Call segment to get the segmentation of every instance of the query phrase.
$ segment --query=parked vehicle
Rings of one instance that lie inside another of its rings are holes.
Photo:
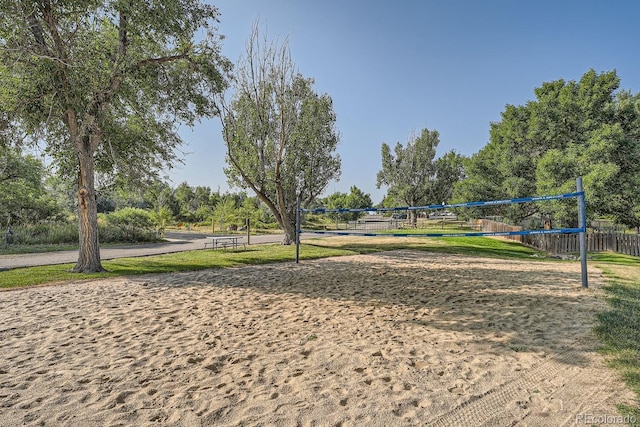
[[[393,219],[407,219],[407,214],[401,214],[395,213],[390,217]]]

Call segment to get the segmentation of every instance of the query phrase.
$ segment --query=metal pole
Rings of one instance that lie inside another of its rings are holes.
[[[247,245],[251,244],[250,243],[250,218],[246,218],[246,229],[247,241]]]
[[[296,256],[295,254],[296,259],[295,263],[299,263],[300,241],[300,195],[298,195],[296,205],[296,215],[295,232]]]
[[[586,229],[586,204],[581,176],[576,179],[577,191],[582,194],[578,196],[578,226],[584,230],[579,233],[580,257],[581,264],[582,284],[582,288],[588,288],[587,261]]]

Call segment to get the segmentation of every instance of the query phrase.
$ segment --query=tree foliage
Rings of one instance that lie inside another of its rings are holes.
[[[452,193],[453,185],[464,177],[463,166],[463,157],[452,150],[436,160],[436,152],[439,142],[439,134],[436,130],[423,129],[419,136],[412,136],[405,146],[397,142],[393,153],[386,143],[382,143],[382,170],[377,173],[377,184],[378,188],[385,184],[388,188],[388,194],[390,198],[407,206],[417,206],[447,202]],[[413,225],[416,220],[415,211],[411,211]]]
[[[500,122],[491,124],[491,141],[466,164],[468,178],[458,185],[455,193],[460,200],[489,200],[561,193],[575,191],[575,177],[583,177],[585,191],[587,195],[587,211],[589,216],[608,216],[625,225],[636,227],[640,226],[640,97],[625,91],[618,91],[620,80],[615,71],[599,73],[589,70],[578,82],[561,80],[545,83],[535,90],[536,99],[522,106],[507,105]],[[560,201],[551,203],[514,205],[501,212],[515,223],[534,214],[548,217],[567,225],[575,225],[577,220],[577,208],[574,203]]]
[[[0,224],[5,225],[19,223],[32,223],[42,219],[54,218],[60,213],[60,209],[55,200],[49,195],[44,184],[44,180],[47,174],[41,160],[31,155],[24,155],[17,149],[0,146]]]
[[[336,192],[323,199],[322,203],[326,208],[331,209],[345,208],[348,209],[360,209],[372,207],[372,201],[371,196],[367,193],[362,192],[357,186],[352,186],[349,193]],[[355,221],[364,215],[364,212],[348,212],[344,213],[332,213],[328,214],[329,218],[338,219],[342,221]]]
[[[270,43],[261,38],[256,24],[247,45],[246,54],[237,69],[234,92],[229,104],[224,103],[223,136],[227,149],[227,167],[225,172],[231,184],[254,191],[258,198],[268,206],[285,233],[285,244],[293,242],[295,234],[295,211],[297,198],[300,197],[303,206],[310,204],[322,193],[330,181],[340,178],[340,158],[335,152],[339,139],[335,124],[336,120],[331,98],[326,94],[319,95],[312,90],[313,81],[302,76],[296,72],[287,44]]]
[[[48,154],[56,161],[59,172],[77,177],[80,248],[76,271],[88,272],[101,270],[98,239],[95,172],[107,172],[125,176],[129,181],[138,182],[154,176],[155,171],[176,161],[175,147],[182,142],[176,131],[178,124],[192,124],[201,117],[212,117],[217,111],[212,98],[225,88],[225,74],[231,65],[220,54],[219,38],[215,26],[218,14],[215,8],[195,0],[26,0],[16,1],[2,0],[0,7],[0,102],[11,124],[18,127],[33,143],[45,141]]]
[[[124,229],[129,229],[133,230],[135,229],[150,230],[155,224],[154,219],[149,211],[138,208],[133,208],[129,207],[127,208],[121,209],[105,216],[105,218],[108,224]]]

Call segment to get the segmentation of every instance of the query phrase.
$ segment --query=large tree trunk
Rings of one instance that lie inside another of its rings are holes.
[[[284,232],[284,237],[281,243],[283,245],[290,245],[295,243],[295,237],[296,233],[295,224],[291,224],[291,222],[287,219],[289,218],[285,218],[282,225]]]
[[[281,241],[281,245],[290,245],[295,243],[296,232],[296,228],[295,219],[292,220],[287,213],[286,209],[282,209],[280,210],[275,210],[274,214],[280,226],[283,230],[284,234],[283,240]]]
[[[79,175],[78,178],[78,211],[79,233],[79,255],[77,264],[73,269],[74,272],[90,273],[105,271],[101,264],[98,234],[97,209],[97,200],[94,182],[94,162],[92,144],[88,141],[83,141],[78,144]]]
[[[417,211],[413,210],[409,210],[408,213],[409,213],[410,225],[413,228],[417,228]]]

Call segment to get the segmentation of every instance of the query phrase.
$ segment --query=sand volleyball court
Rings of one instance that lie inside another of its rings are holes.
[[[312,261],[97,281],[0,292],[0,426],[63,426],[355,426],[428,425],[543,426],[580,425],[585,416],[616,415],[615,403],[632,403],[634,398],[596,352],[598,345],[592,332],[595,312],[606,308],[599,288],[604,281],[595,269],[590,271],[590,290],[581,289],[579,263],[505,261],[404,250]]]

